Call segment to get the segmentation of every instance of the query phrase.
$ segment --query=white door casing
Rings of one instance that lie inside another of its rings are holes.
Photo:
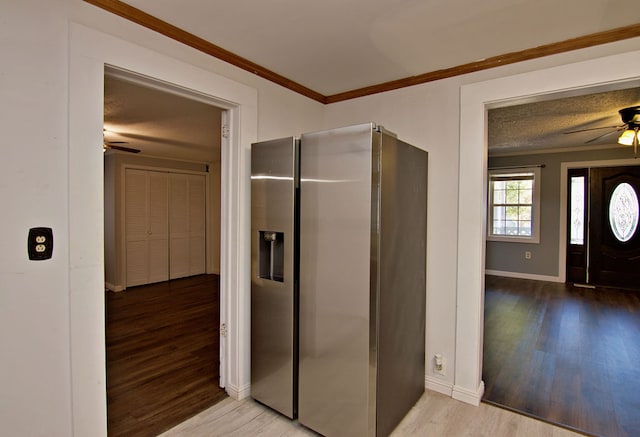
[[[106,436],[106,393],[104,331],[104,238],[101,230],[104,216],[104,189],[102,139],[104,68],[110,66],[150,78],[176,90],[204,100],[225,110],[224,117],[229,133],[228,138],[223,138],[221,154],[221,179],[223,183],[221,193],[221,323],[226,324],[226,337],[221,335],[221,381],[230,395],[238,398],[247,396],[249,385],[249,214],[249,165],[250,143],[257,141],[257,90],[248,86],[76,23],[70,23],[69,84],[69,168],[70,326],[73,435]]]
[[[579,90],[585,88],[638,79],[640,68],[640,50],[525,73],[462,86],[460,96],[459,184],[458,211],[457,289],[455,375],[453,397],[476,405],[480,402],[484,389],[482,378],[484,283],[486,225],[487,167],[487,108],[499,103],[559,92]]]

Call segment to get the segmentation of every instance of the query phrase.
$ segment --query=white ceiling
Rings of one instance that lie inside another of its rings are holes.
[[[125,0],[126,3],[324,95],[330,95],[467,63],[633,24],[638,23],[637,0],[440,0],[328,0],[322,1],[288,0],[237,0],[233,1],[187,0]],[[199,161],[212,161],[211,156],[219,153],[220,133],[220,110],[207,104],[133,82],[112,77],[105,82],[105,127],[121,135],[108,135],[107,140],[128,142],[127,146],[142,149],[143,153]],[[631,83],[614,90],[593,89],[582,96],[551,96],[538,102],[522,102],[508,107],[492,109],[489,113],[489,143],[492,153],[509,153],[515,150],[561,147],[578,147],[606,130],[565,135],[566,131],[622,124],[617,111],[624,107],[640,105],[640,83]],[[596,147],[615,143],[616,135],[610,135],[590,144]]]
[[[209,163],[219,161],[221,137],[221,116],[222,110],[204,102],[158,87],[151,83],[132,79],[128,76],[111,72],[105,75],[104,136],[106,142],[121,141],[126,143],[117,145],[140,150],[142,155]]]
[[[298,0],[124,0],[128,4],[325,95],[329,95],[437,70],[637,23],[639,17],[637,0],[328,0],[319,1]]]

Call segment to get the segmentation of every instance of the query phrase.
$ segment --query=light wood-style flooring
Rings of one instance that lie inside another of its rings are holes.
[[[483,403],[478,407],[466,404],[435,392],[427,391],[391,434],[392,437],[414,436],[431,437],[469,437],[473,436],[502,437],[568,437],[581,435],[568,430]],[[162,437],[265,436],[295,437],[300,436],[318,436],[314,432],[250,399],[239,401],[228,398],[161,435]]]
[[[483,379],[486,388],[484,400],[594,435],[610,437],[627,436],[640,436],[640,293],[636,292],[603,288],[590,289],[559,283],[487,276],[485,287],[485,321]]]
[[[172,281],[129,288],[123,292],[106,294],[106,335],[108,436],[154,436],[182,422],[226,397],[226,393],[218,387],[219,358],[219,290],[218,277],[214,275],[201,275]]]

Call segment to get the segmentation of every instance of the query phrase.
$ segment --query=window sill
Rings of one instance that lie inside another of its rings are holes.
[[[487,236],[485,241],[500,242],[512,243],[533,244],[539,244],[539,237],[528,237],[506,236]]]

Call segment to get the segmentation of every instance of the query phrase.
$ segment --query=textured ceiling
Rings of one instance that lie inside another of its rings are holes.
[[[488,111],[488,139],[489,149],[491,154],[528,150],[575,147],[599,147],[616,144],[617,139],[616,130],[622,123],[618,110],[627,107],[640,105],[640,87],[634,87],[590,94],[552,99],[492,109]],[[565,132],[584,129],[595,129],[574,133]],[[603,137],[591,141],[598,136]]]
[[[445,1],[405,0],[329,0],[319,1],[283,0],[180,0],[124,0],[130,5],[325,95],[329,95],[476,61],[496,56],[638,23],[637,0],[449,0]]]

